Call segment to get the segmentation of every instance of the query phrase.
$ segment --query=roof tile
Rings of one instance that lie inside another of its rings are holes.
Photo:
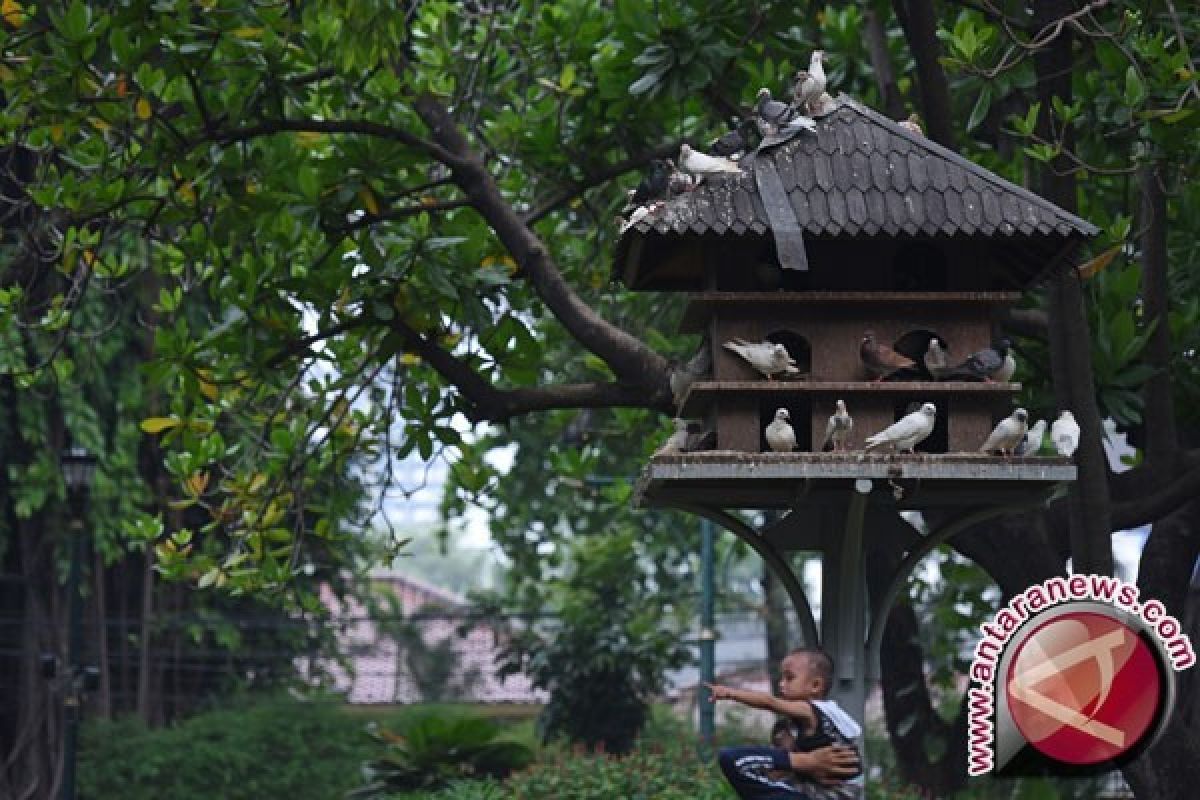
[[[795,187],[806,192],[814,187],[816,183],[814,160],[813,156],[802,156],[792,160],[792,162],[795,172]]]
[[[982,223],[983,215],[982,202],[978,193],[972,189],[968,189],[963,192],[962,197],[965,220],[974,226],[978,226]]]
[[[840,192],[831,192],[827,197],[830,222],[829,231],[835,234],[840,233],[849,220],[845,195]]]
[[[923,192],[927,189],[929,182],[926,167],[926,159],[921,155],[914,152],[910,152],[907,158],[907,162],[910,181],[914,189]]]
[[[819,153],[814,155],[813,162],[816,186],[823,190],[827,191],[834,186],[833,174],[829,156],[824,153]]]
[[[931,187],[939,192],[945,190],[948,185],[948,177],[946,164],[942,159],[936,158],[930,158],[926,164],[926,168],[928,173]]]
[[[855,226],[861,226],[868,220],[868,212],[865,195],[857,188],[849,190],[846,195],[846,208],[848,219]]]
[[[866,190],[870,185],[871,180],[870,171],[870,165],[868,157],[864,152],[855,152],[850,159],[850,177],[851,185],[860,190]]]
[[[875,152],[870,157],[870,168],[872,180],[875,187],[881,190],[886,191],[890,189],[890,172],[887,158],[882,152]]]
[[[892,158],[890,162],[892,182],[892,186],[901,193],[907,192],[910,186],[908,170],[907,159],[903,158]]]
[[[828,211],[827,194],[819,189],[814,189],[808,193],[808,199],[812,223],[812,226],[816,232],[823,232],[826,227],[828,219]]]

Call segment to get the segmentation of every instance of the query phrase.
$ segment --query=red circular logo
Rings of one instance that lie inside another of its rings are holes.
[[[1060,615],[1033,630],[1021,644],[1010,664],[1005,684],[1012,718],[1024,738],[1046,756],[1065,763],[1087,765],[1116,758],[1136,746],[1153,723],[1162,700],[1160,667],[1147,642],[1120,620],[1100,613],[1080,611]]]

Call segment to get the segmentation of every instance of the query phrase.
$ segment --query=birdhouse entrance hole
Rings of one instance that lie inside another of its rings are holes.
[[[766,440],[765,428],[774,420],[777,409],[782,408],[788,410],[791,425],[795,434],[798,452],[808,452],[813,449],[811,428],[809,422],[811,416],[812,404],[811,400],[802,396],[782,397],[764,397],[759,403],[758,413],[759,425],[759,452],[773,452]]]

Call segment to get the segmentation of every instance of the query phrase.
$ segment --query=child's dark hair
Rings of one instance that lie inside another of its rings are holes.
[[[826,696],[833,684],[834,664],[832,657],[821,648],[796,648],[789,652],[787,657],[796,656],[803,656],[816,674],[822,681],[823,686],[822,697]]]

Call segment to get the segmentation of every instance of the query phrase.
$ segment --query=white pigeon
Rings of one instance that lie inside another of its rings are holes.
[[[692,358],[685,364],[672,370],[669,375],[669,383],[676,405],[681,404],[692,384],[699,378],[711,373],[711,355],[707,339]]]
[[[941,380],[943,376],[949,372],[950,368],[947,351],[942,347],[940,341],[934,336],[929,342],[924,358],[924,365],[932,377],[936,380]]]
[[[685,451],[689,436],[688,429],[688,424],[686,420],[679,418],[674,419],[675,430],[661,446],[654,452],[654,456],[673,454],[681,453]]]
[[[823,450],[831,444],[834,452],[846,450],[846,444],[853,427],[853,420],[847,411],[844,400],[837,399],[835,412],[829,417],[825,431],[825,437],[821,449]]]
[[[796,449],[797,442],[794,430],[789,423],[790,415],[786,408],[779,408],[775,414],[774,420],[766,426],[765,433],[766,441],[773,452],[790,452]]]
[[[821,50],[814,50],[811,55],[809,69],[796,72],[793,88],[794,106],[802,113],[807,114],[811,112],[820,99],[826,88],[827,78],[823,68],[822,61],[825,52]]]
[[[1055,448],[1060,455],[1068,457],[1072,456],[1079,445],[1080,429],[1071,411],[1064,410],[1051,427],[1051,440]]]
[[[1011,455],[1023,441],[1028,430],[1028,412],[1022,408],[1018,408],[1009,416],[999,422],[980,448],[979,453],[990,453],[998,451],[1004,455]]]
[[[1027,432],[1022,443],[1018,447],[1016,455],[1023,456],[1035,456],[1040,451],[1047,427],[1047,422],[1043,419],[1037,421]]]
[[[735,161],[722,157],[711,156],[694,150],[686,143],[681,146],[679,164],[680,168],[685,172],[702,178],[709,175],[729,173],[740,173],[741,169]]]
[[[917,410],[907,415],[882,431],[866,438],[865,451],[887,446],[895,450],[913,452],[916,445],[925,440],[933,431],[936,421],[936,406],[932,403],[926,402]]]
[[[747,342],[741,339],[733,339],[722,344],[724,348],[738,355],[770,381],[776,374],[799,375],[800,371],[784,345],[767,341],[756,343]]]

